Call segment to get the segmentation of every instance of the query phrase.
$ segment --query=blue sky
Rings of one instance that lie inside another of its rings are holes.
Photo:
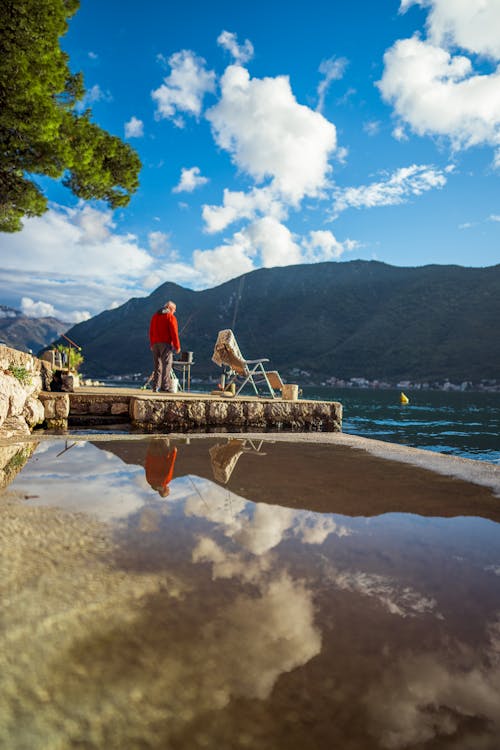
[[[127,208],[112,212],[102,203],[82,204],[60,185],[46,179],[39,180],[51,202],[48,214],[25,222],[22,233],[1,236],[0,300],[33,316],[51,314],[74,323],[137,296],[146,296],[167,279],[193,289],[211,287],[255,268],[332,260],[374,259],[405,267],[432,263],[486,266],[500,263],[500,0],[450,0],[320,1],[188,2],[83,0],[62,42],[74,71],[82,71],[95,122],[131,143],[143,161],[139,190]]]

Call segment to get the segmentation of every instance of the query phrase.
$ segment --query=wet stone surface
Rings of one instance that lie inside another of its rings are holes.
[[[18,750],[29,748],[151,749],[236,748],[274,750],[339,748],[381,750],[388,748],[497,750],[500,743],[500,499],[488,486],[386,459],[340,444],[271,441],[245,437],[108,437],[101,435],[47,440],[4,453],[13,468],[0,497],[0,599],[0,747]]]

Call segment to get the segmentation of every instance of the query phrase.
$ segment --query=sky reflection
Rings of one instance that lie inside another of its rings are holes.
[[[182,747],[319,748],[338,744],[355,748],[498,748],[500,734],[500,524],[488,517],[489,502],[499,502],[486,488],[427,474],[424,485],[420,468],[403,466],[396,485],[377,481],[377,472],[387,476],[387,463],[359,452],[318,446],[258,444],[243,440],[198,439],[189,444],[154,438],[137,441],[82,442],[68,448],[61,439],[43,443],[11,485],[7,496],[18,503],[28,525],[32,514],[43,510],[49,540],[52,514],[68,513],[76,525],[89,516],[111,540],[107,551],[69,562],[72,578],[40,548],[38,576],[10,589],[1,646],[17,641],[29,662],[19,671],[12,649],[3,649],[6,690],[0,702],[0,738],[17,749],[14,728],[21,720],[26,732],[46,743],[85,742],[91,747],[124,747],[138,735],[153,748]],[[422,505],[434,502],[435,515],[394,511],[421,498]],[[151,450],[158,459],[155,470],[166,495],[151,486]],[[20,706],[14,696],[31,684],[30,697]],[[353,514],[326,512],[326,507],[352,507]],[[71,608],[60,596],[66,589],[73,597]],[[463,515],[464,501],[473,507],[468,516]],[[358,512],[373,504],[372,515]],[[350,474],[351,458],[359,479]],[[473,508],[483,509],[483,517],[474,515]],[[36,626],[23,629],[20,619]],[[33,619],[35,605],[43,615]],[[324,471],[314,484],[319,465]],[[446,503],[449,517],[441,516]]]

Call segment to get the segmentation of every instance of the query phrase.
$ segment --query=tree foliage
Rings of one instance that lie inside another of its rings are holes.
[[[0,231],[14,232],[22,228],[21,218],[41,215],[47,208],[47,200],[33,178],[38,174],[57,179],[62,177],[64,185],[81,199],[103,199],[113,208],[126,205],[137,188],[141,163],[136,153],[129,145],[92,123],[90,110],[80,112],[76,106],[85,93],[82,75],[70,72],[68,55],[60,48],[60,38],[66,33],[69,19],[79,7],[79,0],[0,0]]]

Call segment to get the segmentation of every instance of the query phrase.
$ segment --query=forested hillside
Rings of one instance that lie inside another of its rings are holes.
[[[216,375],[220,370],[210,361],[219,329],[233,328],[243,353],[248,359],[266,355],[285,376],[293,367],[307,370],[317,378],[329,376],[427,380],[448,378],[455,381],[500,378],[500,266],[485,268],[465,268],[457,266],[394,267],[375,261],[353,261],[344,263],[335,262],[257,270],[212,289],[195,292],[167,282],[146,298],[132,299],[120,307],[103,313],[70,329],[68,335],[83,347],[86,374],[97,376],[150,371],[151,361],[147,334],[150,316],[167,299],[175,299],[183,349],[193,351],[195,362],[193,373],[199,376]]]

